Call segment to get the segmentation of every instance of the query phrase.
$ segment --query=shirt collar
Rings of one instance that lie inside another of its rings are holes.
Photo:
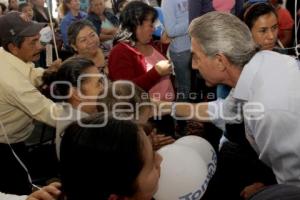
[[[94,13],[92,12],[90,12],[89,15],[89,17],[93,20],[97,21],[101,21],[100,17]]]
[[[82,19],[84,16],[84,14],[80,11],[79,11],[77,16],[73,16],[71,11],[68,11],[67,15],[66,15],[69,19],[74,20]]]
[[[261,52],[259,52],[254,55],[254,56],[244,67],[239,78],[235,88],[233,96],[238,99],[246,101],[248,101],[252,83],[255,76],[255,75],[261,66],[260,66],[262,62],[263,57],[263,53]]]
[[[18,71],[27,77],[30,72],[33,67],[34,69],[34,63],[30,62],[26,63],[24,61],[10,53],[5,50],[1,47],[0,50],[0,57],[1,59],[5,59],[7,62],[8,63],[12,66]]]

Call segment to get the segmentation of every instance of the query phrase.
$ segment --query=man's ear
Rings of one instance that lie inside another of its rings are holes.
[[[216,66],[216,68],[220,71],[225,71],[230,65],[230,63],[227,57],[222,53],[219,53],[215,55],[215,62],[217,62],[215,66]]]

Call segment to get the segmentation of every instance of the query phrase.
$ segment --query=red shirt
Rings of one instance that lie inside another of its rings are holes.
[[[109,56],[108,65],[109,73],[109,77],[112,81],[121,80],[128,80],[132,81],[137,85],[146,91],[148,91],[159,81],[161,77],[154,67],[147,72],[145,57],[136,49],[128,44],[123,42],[121,42],[114,47],[111,51]]]
[[[291,16],[291,15],[287,9],[280,7],[277,9],[278,19],[278,23],[279,27],[278,38],[281,39],[282,39],[284,34],[283,31],[286,30],[292,30],[294,22]]]

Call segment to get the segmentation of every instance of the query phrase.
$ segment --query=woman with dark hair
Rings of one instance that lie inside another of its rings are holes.
[[[96,104],[98,96],[103,90],[102,79],[98,69],[92,61],[85,58],[79,57],[73,57],[63,62],[63,63],[57,72],[55,72],[48,74],[43,77],[45,84],[49,85],[51,89],[52,98],[54,98],[58,101],[62,101],[64,106],[64,111],[57,121],[56,132],[56,141],[57,151],[59,150],[60,140],[66,126],[72,122],[79,118],[84,117],[97,112]]]
[[[87,20],[82,20],[72,23],[68,29],[68,40],[70,45],[77,55],[92,60],[97,68],[98,68],[100,72],[104,72],[105,70],[106,63],[105,62],[105,58],[102,50],[100,47],[100,43],[98,35],[95,28],[91,22]]]
[[[115,119],[102,113],[102,114],[83,119],[79,122],[74,123],[66,129],[65,133],[62,140],[60,158],[61,156],[61,174],[62,186],[68,200],[81,200],[85,199],[94,200],[109,200],[124,199],[151,200],[153,195],[157,189],[160,172],[160,164],[162,160],[161,156],[153,151],[151,144],[144,131],[133,121]]]
[[[121,12],[122,12],[124,8],[129,2],[129,0],[112,0],[112,8],[115,14],[115,15],[119,17]]]
[[[60,27],[61,32],[62,36],[63,43],[66,50],[70,50],[70,48],[67,36],[68,27],[75,21],[78,21],[82,19],[86,18],[87,14],[85,12],[81,11],[80,10],[80,1],[78,0],[63,0],[63,10],[64,16],[61,22]]]
[[[259,46],[261,50],[273,50],[278,40],[278,20],[276,11],[270,4],[262,3],[253,3],[255,4],[250,4],[246,7],[242,17],[243,20],[249,28],[252,34],[254,40]]]
[[[34,15],[33,16],[33,20],[38,21],[36,22],[50,23],[50,18],[51,17],[52,18],[52,22],[56,24],[54,24],[56,27],[57,23],[56,21],[53,17],[51,13],[50,13],[50,17],[49,15],[47,8],[45,6],[45,0],[31,0],[31,2],[33,6],[33,11]]]
[[[155,9],[145,3],[137,1],[133,1],[126,6],[120,16],[121,32],[118,36],[118,43],[112,50],[110,54],[108,64],[109,72],[109,76],[113,81],[118,80],[130,80],[146,91],[150,91],[155,85],[160,83],[162,77],[167,80],[172,71],[170,63],[150,44],[154,30],[154,23],[157,18],[157,13]],[[169,84],[165,84],[166,91],[174,90],[173,89],[170,81]]]

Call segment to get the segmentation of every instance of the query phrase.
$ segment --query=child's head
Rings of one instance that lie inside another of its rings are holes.
[[[62,184],[68,200],[96,199],[100,200],[115,199],[127,199],[150,200],[157,189],[160,172],[160,164],[162,159],[158,154],[153,151],[151,144],[144,132],[135,122],[126,120],[118,120],[106,115],[102,113],[82,120],[81,126],[78,122],[73,123],[66,129],[62,140],[60,152]],[[105,126],[101,125],[105,123]]]
[[[33,18],[33,10],[31,4],[27,3],[21,3],[18,8],[19,12],[20,12],[24,13],[31,21]]]

